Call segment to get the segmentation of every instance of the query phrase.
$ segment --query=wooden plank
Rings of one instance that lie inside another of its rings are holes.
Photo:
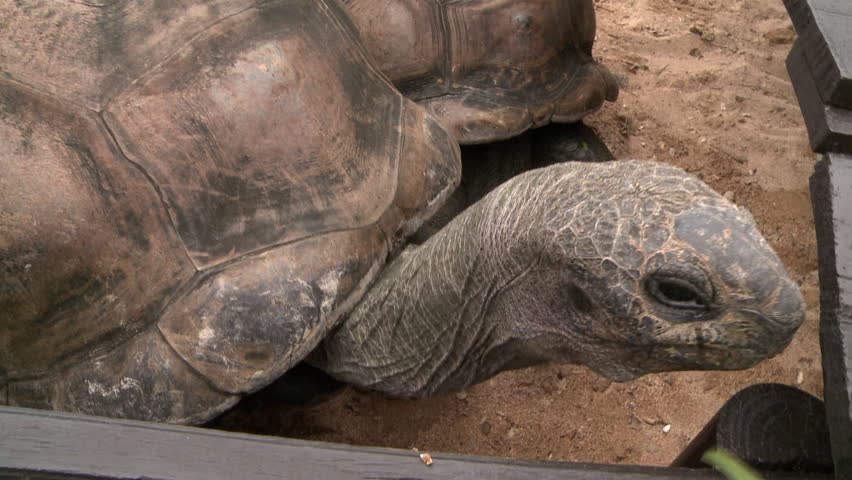
[[[699,468],[703,463],[701,459],[706,451],[717,446],[717,442],[716,438],[717,432],[717,426],[721,408],[704,426],[681,452],[671,463],[670,466],[676,467]]]
[[[812,149],[817,152],[841,152],[852,153],[852,111],[824,104],[818,93],[813,74],[804,59],[804,46],[799,37],[795,42],[787,59],[787,66],[799,103],[808,133]]]
[[[94,417],[11,407],[0,407],[0,478],[62,478],[63,474],[82,478],[133,478],[203,480],[226,479],[256,480],[263,479],[416,479],[571,480],[629,480],[724,479],[720,474],[708,469],[693,470],[668,468],[523,461],[432,453],[434,463],[427,467],[415,452],[402,450],[369,448],[231,433],[188,427]],[[766,474],[767,480],[808,479],[829,480],[830,475]]]
[[[848,0],[783,0],[802,43],[807,65],[811,71],[821,98],[825,103],[842,108],[852,109],[852,3]]]
[[[852,479],[852,156],[833,153],[829,153],[819,162],[811,179],[811,190],[819,253],[820,301],[820,338],[824,376],[824,398],[837,479]]]

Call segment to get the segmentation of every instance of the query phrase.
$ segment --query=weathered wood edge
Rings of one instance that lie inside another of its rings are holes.
[[[434,463],[427,467],[416,452],[393,449],[371,448],[232,433],[196,428],[0,406],[0,478],[26,478],[31,475],[37,478],[136,478],[159,479],[245,479],[301,478],[338,480],[349,479],[448,479],[627,480],[723,479],[721,475],[709,469],[694,470],[669,468],[526,461],[432,453]],[[771,474],[766,479],[830,479],[825,475]]]
[[[800,40],[804,47],[805,61],[815,80],[815,84],[821,98],[825,103],[841,108],[852,109],[852,51],[849,47],[852,42],[852,30],[848,27],[852,19],[852,4],[847,0],[783,0]]]
[[[717,446],[716,437],[716,429],[721,411],[721,407],[698,433],[694,436],[690,442],[670,464],[671,467],[700,468],[703,464],[701,458],[706,451]]]
[[[818,92],[813,77],[813,73],[809,68],[804,57],[804,45],[799,37],[795,42],[788,56],[786,63],[806,126],[812,149],[817,152],[827,152],[831,151],[852,153],[852,111],[824,104]]]
[[[852,479],[852,157],[838,153],[848,150],[848,140],[837,134],[838,117],[841,130],[852,123],[841,116],[850,114],[850,110],[840,109],[828,103],[838,104],[837,93],[848,99],[852,94],[848,71],[852,65],[852,4],[848,0],[783,0],[799,36],[786,62],[814,151],[826,153],[826,157],[818,164],[810,183],[819,254],[820,298],[820,338],[824,379],[824,396],[836,479]],[[837,61],[843,62],[845,74],[840,73]],[[843,87],[838,80],[844,77],[847,81]],[[850,105],[841,100],[840,105]]]
[[[824,380],[824,393],[826,412],[837,479],[852,479],[852,156],[829,152],[817,165],[815,173],[811,178],[811,191],[818,244],[820,289],[820,339]]]

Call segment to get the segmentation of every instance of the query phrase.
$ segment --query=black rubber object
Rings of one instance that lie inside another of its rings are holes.
[[[781,384],[756,384],[743,389],[729,399],[672,463],[673,467],[701,468],[708,466],[701,460],[704,453],[714,447],[724,448],[754,467],[763,470],[795,472],[830,473],[833,469],[825,407],[822,401],[811,395],[794,387]]]
[[[447,201],[409,240],[409,244],[421,244],[450,222],[457,215],[505,181],[528,170],[558,163],[577,161],[586,162],[600,162],[613,160],[614,156],[594,130],[580,122],[566,124],[551,124],[525,132],[521,135],[510,139],[488,144],[462,146],[462,179],[460,185]]]
[[[829,472],[833,470],[825,408],[822,401],[799,389],[781,384],[758,384],[743,389],[731,398],[720,410],[716,430],[716,445],[732,452],[749,464],[760,469],[809,472]]]
[[[570,161],[599,162],[614,160],[614,156],[603,141],[593,129],[580,122],[569,124],[551,124],[531,131],[532,139],[532,153],[536,168],[558,163]]]

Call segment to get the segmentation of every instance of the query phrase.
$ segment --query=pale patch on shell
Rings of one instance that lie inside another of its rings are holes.
[[[200,330],[198,334],[199,346],[205,346],[210,340],[214,338],[215,334],[214,330],[208,326],[206,326]]]
[[[141,391],[141,384],[136,380],[129,377],[124,377],[120,380],[119,384],[108,387],[98,382],[94,382],[89,380],[85,380],[87,387],[88,395],[99,395],[105,398],[118,398],[122,391],[131,389],[135,389]]]
[[[320,309],[323,315],[327,315],[330,314],[339,289],[339,281],[344,272],[340,269],[335,269],[326,273],[317,281],[317,285],[323,293],[323,297]]]

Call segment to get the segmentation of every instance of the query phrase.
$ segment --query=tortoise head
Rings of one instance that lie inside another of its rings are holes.
[[[675,167],[649,162],[623,161],[602,163],[568,162],[530,171],[514,177],[465,210],[425,242],[398,255],[357,306],[310,360],[341,381],[398,396],[426,396],[460,390],[503,371],[549,361],[583,364],[613,381],[628,381],[647,373],[674,370],[744,369],[782,351],[804,318],[804,303],[799,290],[756,227],[753,218],[693,176]]]
[[[640,332],[658,352],[650,358],[646,367],[652,371],[664,369],[669,365],[685,368],[720,369],[735,369],[746,368],[781,352],[804,319],[805,310],[802,296],[795,282],[790,279],[781,262],[759,233],[750,215],[718,197],[715,202],[704,203],[673,216],[670,243],[648,259],[642,281],[640,297],[646,312],[641,318]]]
[[[522,321],[521,330],[547,332],[534,340],[550,360],[580,362],[614,381],[627,381],[647,373],[677,370],[726,370],[747,368],[784,350],[804,318],[805,308],[801,293],[747,211],[734,205],[695,177],[675,167],[648,162],[629,161],[600,164],[565,164],[540,170],[529,179],[541,193],[538,216],[546,227],[538,230],[539,271],[545,272],[528,287],[518,286],[537,299],[535,319]]]

